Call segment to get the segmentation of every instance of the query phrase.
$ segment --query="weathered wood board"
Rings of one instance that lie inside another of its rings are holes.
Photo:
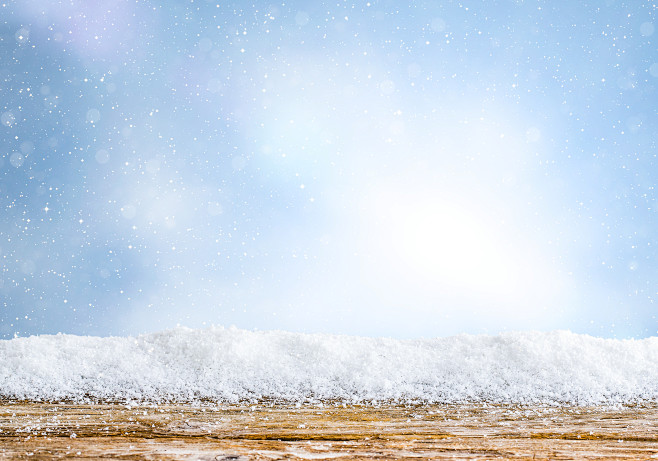
[[[79,404],[0,401],[0,459],[99,459],[104,458],[158,460],[191,459],[197,460],[248,459],[612,459],[658,459],[658,405],[619,408],[587,407],[511,406],[475,404],[455,405],[344,405],[336,403],[293,405],[268,402],[234,405],[211,403],[187,404]]]

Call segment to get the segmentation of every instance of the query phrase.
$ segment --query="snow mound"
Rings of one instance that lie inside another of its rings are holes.
[[[119,400],[132,399],[152,401],[209,399],[223,401],[270,398],[291,401],[334,399],[352,402],[363,401],[467,402],[601,404],[633,403],[658,400],[658,338],[635,340],[604,339],[562,331],[505,333],[497,336],[461,336],[422,340],[409,340],[295,333],[277,331],[259,332],[213,327],[205,330],[178,329],[134,337],[87,337],[57,334],[0,341],[0,398],[40,400],[83,399]]]

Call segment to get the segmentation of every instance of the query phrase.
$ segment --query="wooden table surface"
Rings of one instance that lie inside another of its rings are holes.
[[[199,460],[296,459],[650,459],[658,457],[658,406],[654,405],[615,408],[605,407],[567,407],[470,404],[456,405],[344,405],[336,403],[297,405],[268,402],[235,405],[214,403],[180,404],[79,404],[0,401],[0,459],[99,459],[104,458],[162,460],[187,459]]]

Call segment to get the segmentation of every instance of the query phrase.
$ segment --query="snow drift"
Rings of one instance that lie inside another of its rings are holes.
[[[545,333],[535,332],[508,333],[495,336],[462,335],[453,337],[422,340],[405,340],[281,332],[258,332],[214,327],[205,330],[178,329],[135,337],[87,337],[68,335],[48,335],[0,341],[0,397],[15,399],[37,399],[172,400],[185,401],[205,398],[222,401],[269,398],[290,401],[335,399],[352,402],[361,401],[478,402],[598,404],[655,401],[658,397],[658,338],[635,340],[604,339],[562,331]]]

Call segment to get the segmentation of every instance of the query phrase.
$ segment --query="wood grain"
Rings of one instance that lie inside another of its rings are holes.
[[[193,404],[121,404],[117,403],[79,404],[0,401],[0,458],[13,459],[112,459],[177,460],[318,459],[658,459],[658,406],[650,405],[618,408],[596,407],[509,406],[477,404],[451,405],[345,405],[338,403],[295,405],[271,402],[233,405],[206,402]]]

